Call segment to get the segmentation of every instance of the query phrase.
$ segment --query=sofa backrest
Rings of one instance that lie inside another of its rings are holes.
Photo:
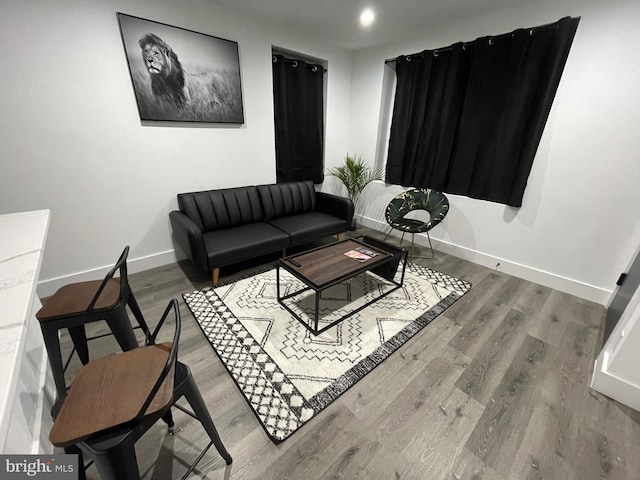
[[[257,187],[267,221],[275,218],[305,213],[315,210],[316,206],[316,193],[312,181],[300,181],[292,182],[263,185]]]
[[[265,216],[256,186],[242,187],[178,194],[178,208],[193,221],[205,232],[228,228],[265,220]]]

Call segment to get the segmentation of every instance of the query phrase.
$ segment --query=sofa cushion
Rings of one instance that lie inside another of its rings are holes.
[[[319,237],[331,235],[344,230],[345,220],[320,212],[310,212],[304,214],[272,219],[269,223],[286,233],[291,237],[291,244],[294,245],[316,241]]]
[[[212,231],[204,234],[203,239],[208,259],[209,267],[214,268],[282,250],[288,247],[290,242],[287,234],[269,224],[261,222],[241,225],[234,228]]]
[[[178,194],[178,201],[179,209],[184,213],[205,232],[239,226],[255,222],[263,222],[265,217],[256,186],[251,186]]]
[[[312,181],[302,181],[298,182],[290,182],[278,184],[261,185],[257,187],[267,221],[275,218],[291,216],[314,211],[316,207],[316,192]]]

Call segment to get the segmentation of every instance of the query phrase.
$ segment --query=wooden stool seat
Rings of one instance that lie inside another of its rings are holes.
[[[49,436],[51,443],[58,447],[65,447],[86,439],[93,435],[115,427],[123,426],[135,419],[167,362],[171,344],[164,343],[139,348],[126,352],[114,354],[90,362],[80,369],[69,390]],[[144,415],[149,415],[171,406],[173,398],[173,375],[168,374]]]
[[[37,313],[37,318],[41,322],[63,317],[67,317],[84,314],[97,292],[103,280],[90,281],[75,283],[63,286],[55,292]],[[119,301],[120,287],[120,281],[116,278],[111,278],[107,282],[102,293],[96,302],[95,308],[108,310],[116,307]]]

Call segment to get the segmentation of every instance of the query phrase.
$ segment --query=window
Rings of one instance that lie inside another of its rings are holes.
[[[305,180],[311,180],[317,184],[324,180],[324,77],[326,70],[322,64],[309,62],[301,58],[293,58],[274,51],[273,58],[273,85],[276,162],[276,177],[278,182]]]
[[[386,182],[407,186],[429,188],[520,207],[527,180],[580,18],[567,17],[551,25],[518,30],[504,35],[482,37],[472,42],[455,44],[448,47],[395,58],[397,83],[390,136],[386,172]]]

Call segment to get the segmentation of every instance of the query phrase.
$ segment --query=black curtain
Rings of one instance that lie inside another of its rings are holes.
[[[281,55],[273,55],[273,84],[276,156],[276,176],[278,182],[306,180],[312,180],[315,184],[320,183],[324,180],[323,155],[323,80],[324,70],[322,66],[307,63],[301,60],[289,59]]]
[[[423,187],[520,207],[526,183],[580,18],[566,17],[551,25],[519,30],[495,37],[482,37],[470,43],[458,43],[442,49],[424,51],[419,54],[395,58],[397,85],[390,137],[386,174],[387,182],[406,186]]]

